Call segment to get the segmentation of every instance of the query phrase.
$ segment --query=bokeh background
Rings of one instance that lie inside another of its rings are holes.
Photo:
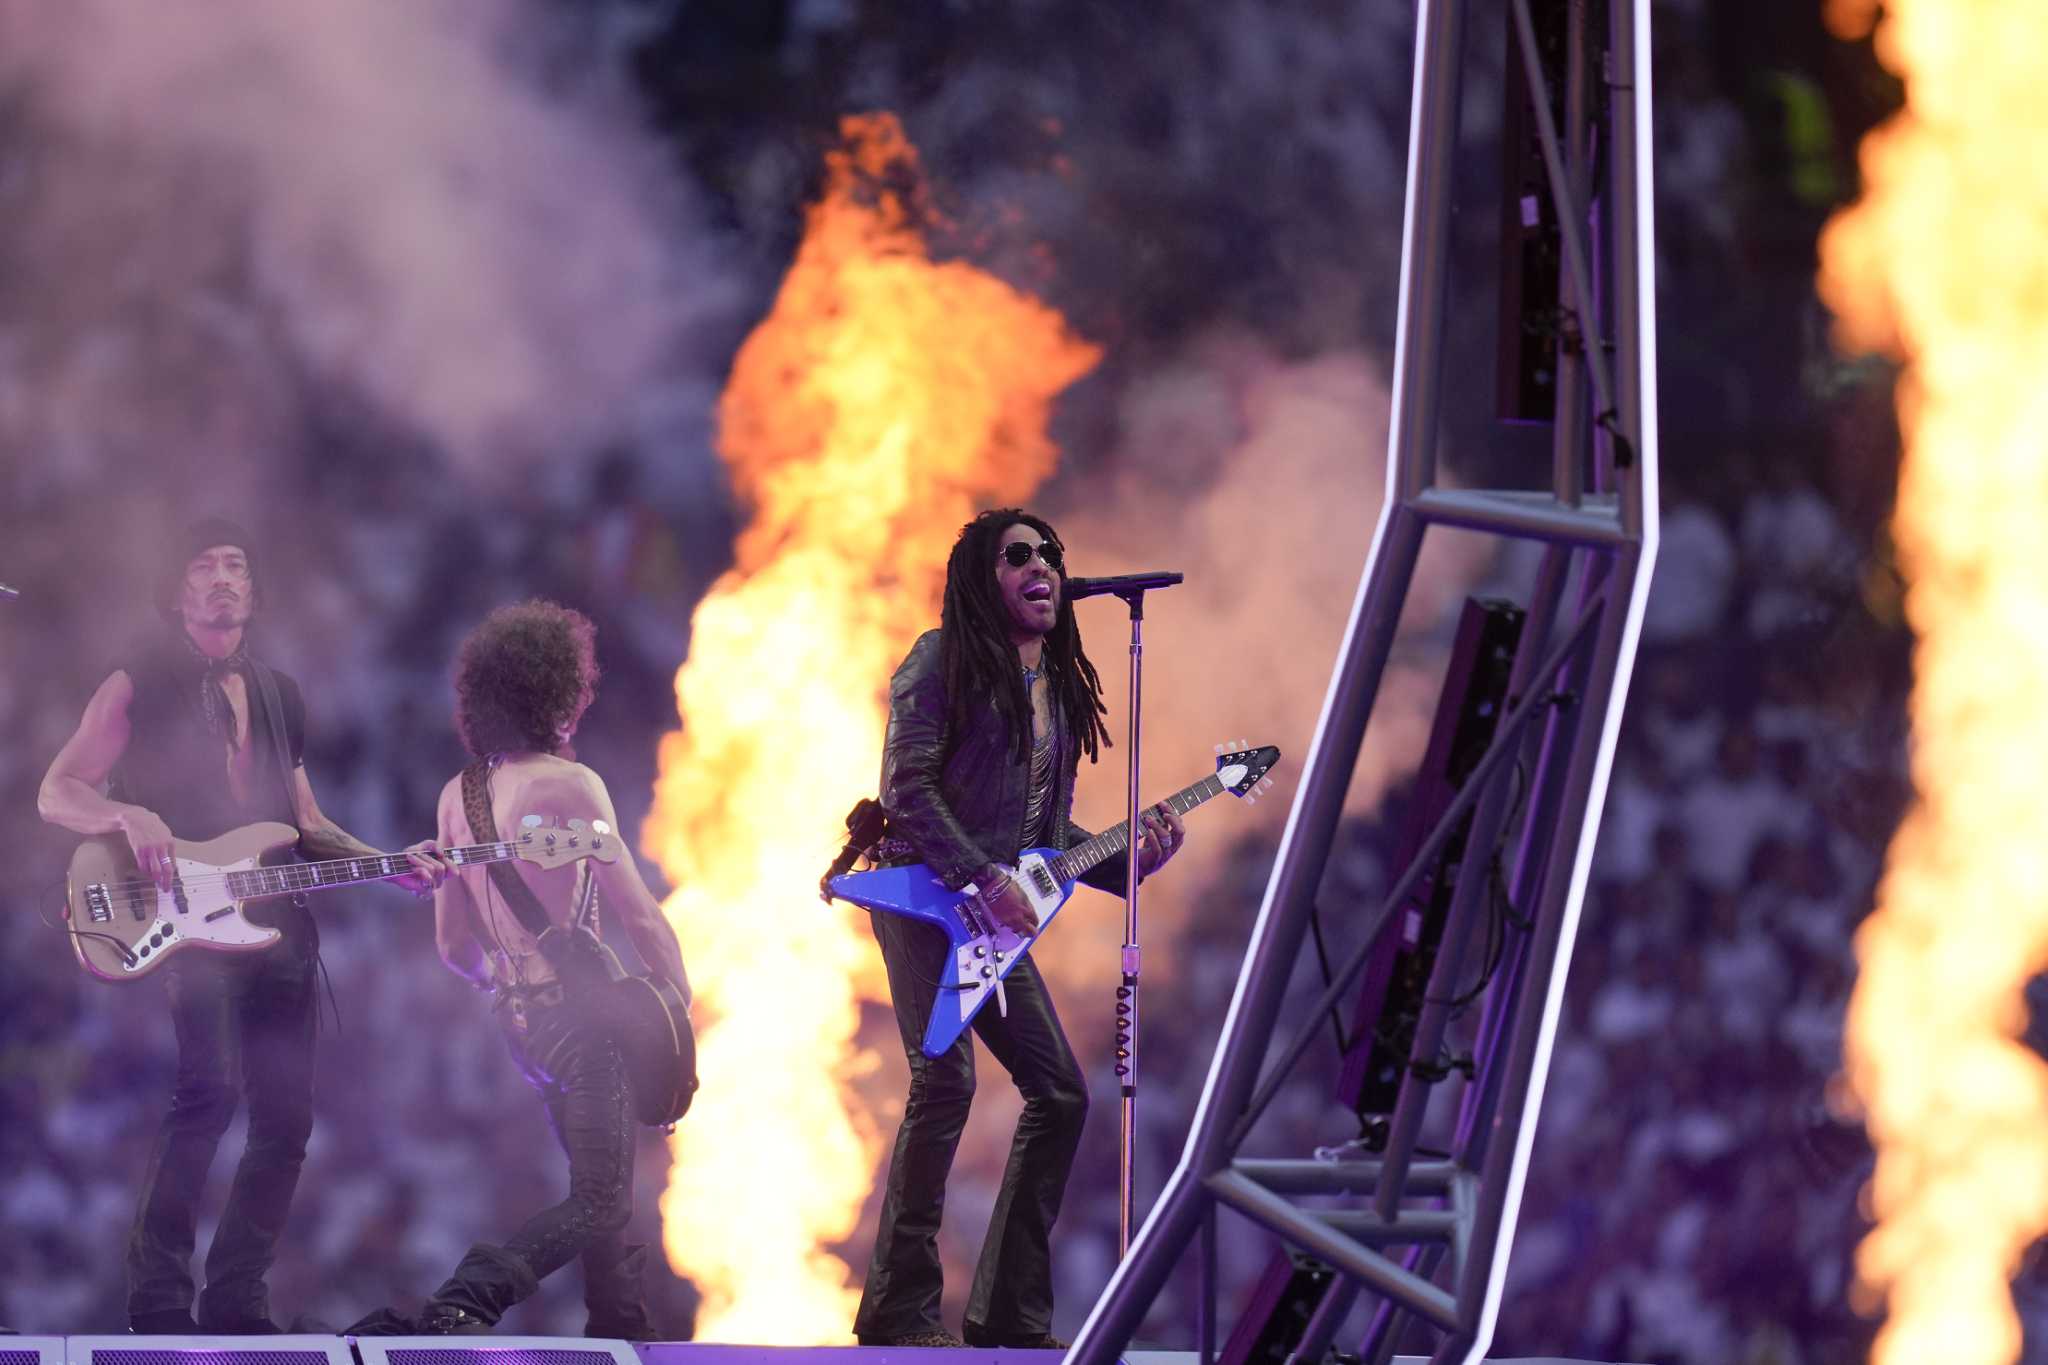
[[[0,0],[0,578],[23,592],[0,608],[0,824],[13,851],[0,905],[0,1322],[39,1332],[114,1330],[123,1323],[120,1248],[174,1056],[154,984],[116,990],[84,979],[53,925],[70,838],[36,820],[34,787],[92,689],[152,628],[143,587],[171,527],[218,509],[255,526],[267,604],[259,647],[306,686],[313,785],[344,827],[388,847],[428,833],[438,786],[460,763],[446,683],[454,642],[492,604],[543,593],[594,615],[606,676],[579,753],[607,776],[629,829],[646,816],[695,606],[745,525],[714,446],[716,402],[739,345],[770,306],[844,113],[896,112],[952,225],[933,245],[1054,305],[1103,358],[1057,405],[1058,472],[1035,497],[1088,568],[1181,567],[1190,587],[1155,602],[1148,627],[1148,770],[1168,775],[1237,733],[1303,754],[1379,501],[1409,87],[1412,8],[1297,0],[977,6],[920,0],[451,0],[290,6]],[[1812,6],[1672,0],[1656,8],[1665,541],[1541,1127],[1496,1352],[1720,1364],[1859,1360],[1872,1328],[1846,1306],[1866,1152],[1825,1104],[1854,966],[1850,946],[1903,801],[1908,644],[1884,529],[1898,458],[1887,364],[1836,354],[1812,286],[1817,229],[1856,193],[1855,140],[1900,101],[1868,47],[1829,38]],[[560,1160],[475,997],[437,968],[427,918],[405,895],[370,888],[321,903],[329,1012],[313,1148],[273,1287],[276,1313],[336,1321],[425,1295],[469,1240],[503,1232],[561,1179]],[[1142,1201],[1176,1157],[1271,858],[1282,803],[1203,818],[1185,864],[1150,897]],[[1503,20],[1477,17],[1464,104],[1445,462],[1461,483],[1540,480],[1547,439],[1490,421]],[[1362,769],[1325,910],[1360,912],[1389,881],[1404,773],[1419,752],[1461,595],[1524,589],[1528,558],[1454,536],[1438,544]],[[1106,1062],[1116,909],[1091,896],[1050,965],[1097,1098],[1059,1239],[1059,1330],[1076,1328],[1113,1264],[1117,1094]],[[990,1067],[948,1205],[953,1319],[999,1174],[1014,1105]],[[862,1018],[877,1131],[892,1130],[903,1070],[885,1009]],[[1346,1120],[1310,1082],[1291,1095],[1276,1151],[1346,1139]],[[568,1271],[510,1319],[514,1330],[577,1331],[580,1293]],[[647,1138],[636,1224],[653,1240],[668,1151]],[[1123,620],[1110,609],[1082,617],[1098,664],[1121,675]],[[1082,819],[1114,819],[1121,761],[1083,777]],[[652,1288],[672,1333],[691,1330],[696,1291],[666,1271]],[[1179,1283],[1147,1334],[1184,1346],[1193,1316]],[[1238,1236],[1225,1257],[1234,1293],[1269,1249]],[[878,1200],[837,1252],[860,1274]]]

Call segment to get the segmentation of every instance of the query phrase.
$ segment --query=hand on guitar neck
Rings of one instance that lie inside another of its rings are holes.
[[[321,814],[317,821],[302,821],[299,851],[306,859],[317,861],[381,856],[381,852],[341,828]],[[442,847],[436,839],[430,838],[414,843],[401,850],[411,867],[410,872],[386,879],[391,884],[423,898],[431,895],[454,869],[444,856]]]
[[[992,920],[1027,939],[1039,929],[1039,916],[1011,869],[995,863],[985,865],[975,883],[983,890],[981,899]],[[1163,803],[1146,808],[1139,817],[1142,834],[1139,856],[1140,879],[1153,873],[1177,852],[1185,837],[1185,825],[1179,814]]]

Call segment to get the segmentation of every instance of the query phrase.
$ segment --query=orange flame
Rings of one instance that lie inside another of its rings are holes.
[[[742,346],[720,408],[719,448],[752,515],[731,570],[694,614],[691,657],[676,678],[682,729],[663,740],[656,800],[643,840],[677,888],[667,903],[698,989],[700,1096],[672,1143],[673,1166],[662,1208],[668,1259],[703,1293],[698,1338],[796,1345],[846,1340],[859,1292],[831,1246],[852,1236],[886,1141],[848,1089],[876,1060],[856,1047],[859,1003],[888,997],[866,920],[817,902],[816,884],[850,804],[874,790],[882,740],[886,678],[919,632],[935,623],[952,536],[979,507],[1026,498],[1057,463],[1044,427],[1052,398],[1096,363],[1098,350],[1071,337],[1057,313],[966,264],[932,262],[919,232],[915,154],[891,115],[845,119],[845,148],[828,155],[828,183],[770,315]]]
[[[2041,490],[2048,473],[2048,250],[2040,226],[2048,220],[2048,92],[2039,81],[2038,54],[2048,46],[2048,13],[2037,0],[1889,0],[1877,51],[1907,81],[1908,109],[1862,147],[1867,196],[1824,234],[1820,285],[1850,348],[1895,350],[1908,358],[1898,403],[1906,448],[1894,531],[1911,585],[1906,606],[1917,635],[1913,768],[1918,800],[1894,840],[1877,908],[1857,936],[1861,972],[1848,1015],[1847,1073],[1880,1154],[1871,1194],[1878,1225],[1858,1250],[1859,1294],[1890,1305],[1876,1361],[2011,1362],[2022,1340],[2008,1285],[2022,1253],[2048,1226],[2048,1067],[2016,1038],[2026,1018],[2021,987],[2048,962],[2048,874],[2035,806],[2048,751],[2039,698],[2048,693],[2048,547]],[[1847,37],[1872,17],[1876,0],[1830,0],[1829,22]]]

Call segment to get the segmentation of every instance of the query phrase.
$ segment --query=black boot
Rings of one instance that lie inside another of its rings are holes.
[[[629,1341],[652,1341],[656,1336],[645,1305],[642,1281],[648,1250],[645,1244],[628,1246],[620,1257],[608,1267],[593,1266],[589,1259],[585,1259],[587,1321],[585,1334],[589,1337],[622,1339]]]
[[[538,1281],[523,1259],[502,1247],[481,1243],[472,1245],[449,1278],[423,1307],[419,1323],[421,1331],[430,1334],[478,1333],[490,1331],[509,1308],[538,1290]]]
[[[180,1308],[139,1313],[131,1315],[130,1332],[141,1335],[198,1335],[200,1330],[189,1309]]]

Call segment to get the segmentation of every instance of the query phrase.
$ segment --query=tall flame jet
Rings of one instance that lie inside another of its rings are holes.
[[[2022,1254],[2048,1227],[2048,1066],[2017,1037],[2027,1018],[2021,988],[2048,964],[2048,850],[2037,805],[2048,755],[2048,366],[2048,92],[2039,75],[2048,15],[2040,0],[1889,0],[1876,36],[1878,55],[1904,78],[1908,108],[1862,146],[1865,197],[1825,232],[1820,283],[1848,348],[1903,356],[1898,407],[1906,449],[1894,525],[1917,643],[1912,709],[1915,804],[1893,841],[1877,907],[1857,936],[1860,973],[1848,1017],[1847,1073],[1880,1155],[1869,1199],[1878,1224],[1858,1251],[1859,1293],[1889,1310],[1873,1356],[1882,1365],[1934,1360],[1966,1365],[2017,1361],[2022,1339],[2008,1284]],[[1828,20],[1846,38],[1868,33],[1877,0],[1831,0]]]
[[[958,528],[982,507],[1026,499],[1057,464],[1045,424],[1053,398],[1097,363],[1098,349],[1075,338],[1057,313],[969,264],[933,261],[923,237],[917,158],[894,117],[848,117],[801,244],[770,313],[742,346],[719,408],[718,448],[750,520],[736,545],[736,565],[710,591],[694,615],[690,657],[676,679],[681,729],[663,738],[656,801],[642,841],[677,889],[664,906],[682,939],[696,990],[701,1092],[671,1144],[673,1164],[662,1208],[667,1257],[703,1294],[697,1338],[786,1345],[848,1341],[859,1288],[833,1248],[851,1237],[884,1157],[887,1134],[851,1097],[851,1083],[875,1064],[856,1045],[860,1003],[888,997],[866,918],[819,904],[816,885],[851,803],[874,792],[884,727],[887,677],[919,631],[936,624],[946,556]]]

